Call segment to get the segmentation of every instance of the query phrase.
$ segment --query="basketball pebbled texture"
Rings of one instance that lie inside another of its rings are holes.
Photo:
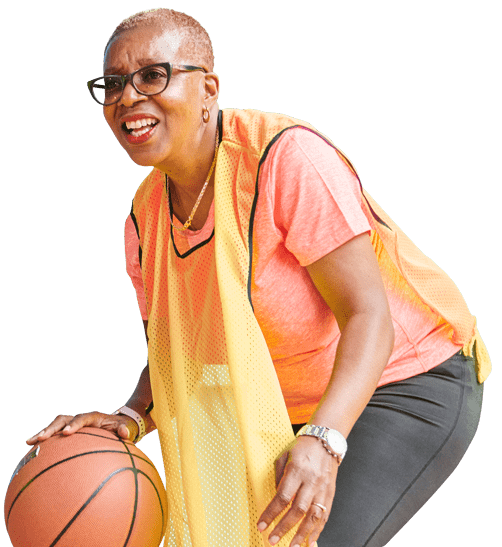
[[[166,493],[160,477],[155,467],[148,457],[131,442],[119,439],[115,434],[102,429],[86,427],[69,436],[58,434],[36,445],[28,454],[24,464],[13,477],[7,491],[5,502],[5,519],[8,532],[14,547],[158,547],[164,535],[168,518]]]

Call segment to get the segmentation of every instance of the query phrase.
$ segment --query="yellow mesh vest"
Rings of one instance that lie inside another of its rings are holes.
[[[132,213],[140,237],[141,266],[148,312],[149,364],[154,406],[152,416],[158,428],[165,469],[170,518],[164,543],[165,547],[263,547],[268,545],[256,528],[258,517],[275,493],[274,461],[294,438],[275,370],[248,296],[252,281],[252,231],[259,164],[275,136],[288,127],[301,125],[313,130],[310,125],[285,116],[254,111],[225,110],[215,177],[215,236],[181,256],[172,239],[164,174],[154,169],[136,192]],[[373,211],[389,228],[376,221],[378,236],[390,248],[389,254],[423,300],[451,323],[458,341],[471,348],[476,339],[479,358],[480,337],[474,338],[474,321],[457,289],[445,274],[418,251],[368,196]],[[441,295],[451,294],[459,304],[459,319],[447,296],[438,300],[435,290]],[[278,545],[284,547],[294,538],[291,530]],[[434,274],[432,284],[425,278],[432,265]]]

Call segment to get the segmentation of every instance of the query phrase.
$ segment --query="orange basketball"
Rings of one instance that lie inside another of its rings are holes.
[[[162,540],[168,520],[166,495],[162,481],[152,461],[131,442],[122,440],[106,430],[94,428],[84,428],[70,436],[56,435],[38,444],[25,456],[16,469],[8,488],[5,503],[5,520],[10,539],[15,547],[158,547]]]

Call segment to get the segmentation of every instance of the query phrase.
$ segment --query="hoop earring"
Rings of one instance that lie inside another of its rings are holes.
[[[203,112],[202,118],[204,123],[208,123],[210,119],[210,113],[207,107],[205,105]]]

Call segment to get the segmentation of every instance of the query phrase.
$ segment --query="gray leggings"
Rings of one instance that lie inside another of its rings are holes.
[[[348,452],[338,472],[335,497],[329,519],[318,540],[318,547],[380,547],[385,545],[427,501],[454,470],[465,453],[476,432],[482,406],[483,386],[477,382],[473,359],[459,353],[427,372],[399,382],[388,384],[377,389],[348,437]],[[295,424],[295,433],[303,424]]]

